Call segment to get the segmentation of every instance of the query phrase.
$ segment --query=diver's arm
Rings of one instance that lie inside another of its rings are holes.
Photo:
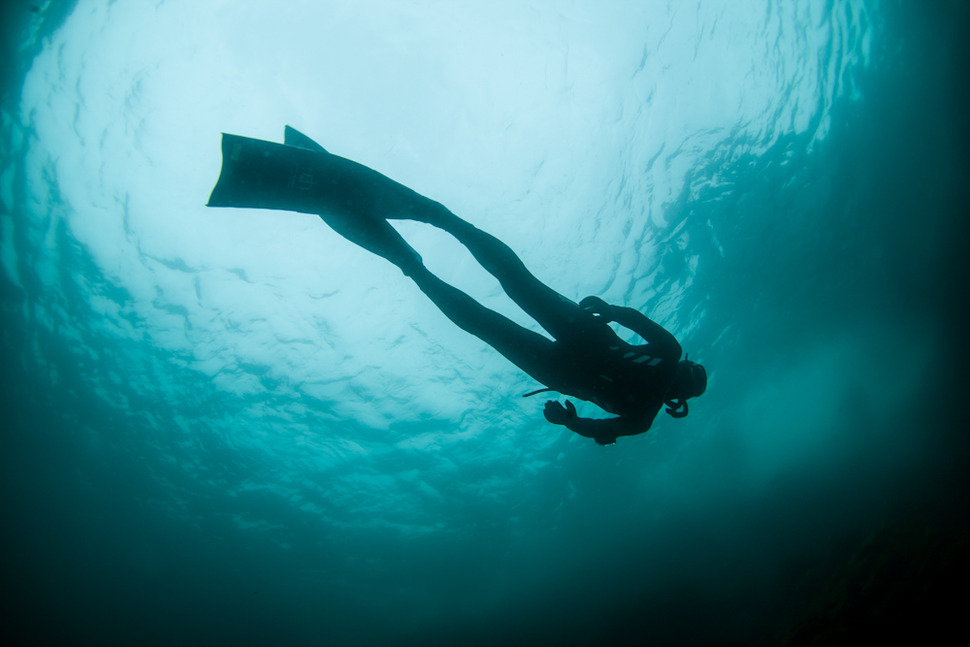
[[[594,439],[598,445],[613,445],[618,437],[635,435],[643,433],[649,429],[649,425],[644,426],[632,424],[629,420],[623,417],[604,419],[593,419],[577,417],[568,421],[564,426],[574,432],[582,436]]]
[[[651,354],[673,357],[674,361],[679,360],[682,352],[681,346],[670,332],[635,309],[622,306],[612,306],[611,311],[613,321],[631,330],[648,342],[654,350]]]
[[[565,407],[554,400],[546,403],[544,411],[544,415],[549,422],[563,426],[578,434],[595,440],[597,444],[604,445],[613,444],[619,436],[625,436],[634,435],[646,432],[650,426],[650,422],[643,424],[629,417],[620,417],[605,419],[592,419],[578,417],[575,407],[568,399]]]
[[[674,361],[679,360],[682,350],[679,344],[672,334],[637,310],[627,307],[608,304],[600,298],[595,296],[589,296],[581,300],[579,306],[608,323],[615,322],[635,332],[653,347],[653,354],[660,356],[673,356]]]

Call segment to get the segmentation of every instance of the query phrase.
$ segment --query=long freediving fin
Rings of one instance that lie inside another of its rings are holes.
[[[326,175],[320,167],[333,156],[301,147],[274,143],[223,133],[222,144],[223,162],[220,176],[206,206],[213,207],[232,207],[277,209],[318,214],[322,207],[319,193],[317,189],[318,179]]]
[[[284,144],[270,142],[224,133],[222,139],[222,170],[206,206],[271,209],[317,214],[328,212],[352,213],[373,218],[413,218],[422,211],[440,209],[441,205],[365,166],[330,153],[298,131],[287,126]]]
[[[327,153],[326,149],[304,134],[288,125],[286,125],[284,131],[284,145],[293,146],[321,152]]]

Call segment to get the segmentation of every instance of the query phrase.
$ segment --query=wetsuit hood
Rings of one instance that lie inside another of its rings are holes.
[[[685,417],[689,412],[687,399],[700,396],[706,391],[707,381],[706,369],[701,365],[685,358],[682,362],[678,363],[675,376],[665,400],[667,407],[666,412],[673,417],[678,418]]]

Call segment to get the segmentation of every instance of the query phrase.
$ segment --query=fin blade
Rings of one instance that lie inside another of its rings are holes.
[[[286,125],[284,131],[284,145],[293,146],[326,153],[329,152],[313,140],[304,134],[288,125]]]
[[[206,206],[288,210],[306,213],[319,213],[319,197],[314,189],[314,178],[321,177],[320,160],[332,157],[304,148],[275,143],[224,133],[222,137],[222,166],[219,178]]]

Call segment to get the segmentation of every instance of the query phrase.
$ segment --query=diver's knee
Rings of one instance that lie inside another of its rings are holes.
[[[390,259],[405,275],[413,278],[421,272],[427,272],[427,268],[423,265],[423,259],[419,253],[410,246],[406,246],[395,258]]]

